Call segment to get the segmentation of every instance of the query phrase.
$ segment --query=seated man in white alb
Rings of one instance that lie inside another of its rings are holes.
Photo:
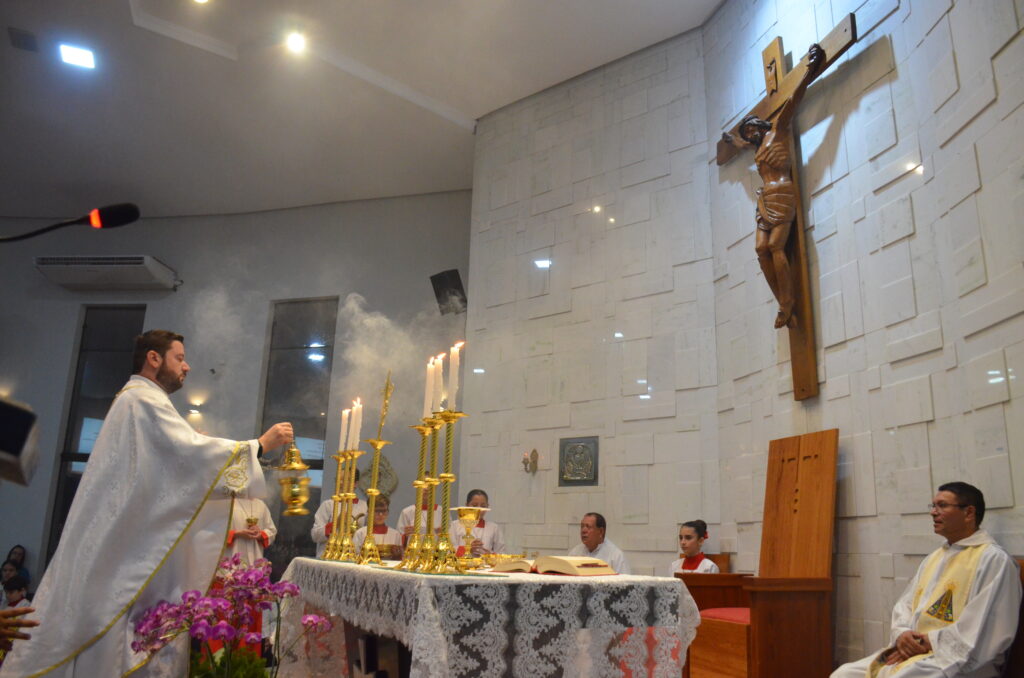
[[[333,528],[332,518],[333,514],[333,499],[329,497],[321,505],[315,513],[313,526],[311,530],[311,538],[317,545],[317,558],[322,557]],[[366,522],[367,503],[357,497],[352,505],[351,516],[358,519],[358,524],[365,526]],[[360,472],[356,467],[355,472],[355,483],[359,482]],[[339,504],[339,510],[343,507]]]
[[[985,512],[984,498],[980,490],[964,482],[951,482],[940,486],[930,506],[934,532],[948,541],[925,559],[895,606],[892,614],[891,645],[862,660],[842,666],[832,674],[832,678],[998,678],[1007,649],[1015,636],[1021,599],[1021,585],[1016,563],[980,526]]]
[[[403,535],[403,539],[407,541],[415,526],[416,506],[413,504],[404,508],[400,513],[397,523],[397,530]],[[441,513],[440,506],[434,503],[434,521],[433,525],[435,534],[440,534],[441,524]],[[425,502],[420,511],[420,533],[422,534],[425,529],[429,513]],[[426,502],[426,496],[423,501]]]
[[[473,540],[471,544],[471,555],[476,556],[486,553],[504,553],[506,548],[502,529],[500,525],[487,518],[486,513],[481,515],[477,525],[472,528],[471,533]],[[450,542],[457,547],[458,556],[463,556],[464,546],[465,529],[453,516],[450,529]],[[485,508],[489,508],[489,499],[487,493],[480,489],[473,489],[467,494],[466,506]]]
[[[580,534],[581,542],[569,551],[568,556],[584,556],[597,558],[607,562],[618,574],[631,574],[630,569],[622,551],[613,543],[605,538],[606,528],[605,518],[599,513],[591,512],[584,515],[580,523]]]

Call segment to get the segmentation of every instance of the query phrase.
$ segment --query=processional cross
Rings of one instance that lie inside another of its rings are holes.
[[[753,147],[755,164],[764,184],[757,192],[755,246],[762,271],[779,305],[775,328],[788,327],[795,400],[801,400],[818,395],[813,315],[804,234],[805,222],[799,185],[798,159],[799,155],[798,135],[794,129],[796,111],[808,86],[856,41],[855,15],[851,13],[819,43],[812,45],[808,52],[792,70],[787,70],[781,36],[777,37],[762,53],[767,94],[734,128],[724,133],[717,146],[717,165],[724,165],[744,148]]]

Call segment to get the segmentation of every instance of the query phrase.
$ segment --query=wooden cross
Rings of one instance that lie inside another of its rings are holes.
[[[788,238],[784,244],[793,298],[792,316],[788,322],[794,397],[796,401],[819,395],[813,315],[805,240],[805,222],[799,185],[798,161],[800,157],[797,132],[793,129],[788,144],[790,168],[784,192],[791,196],[794,190],[796,210],[789,229]],[[811,65],[808,53],[792,70],[787,70],[781,37],[776,37],[762,53],[766,94],[744,118],[755,116],[777,128],[782,124],[792,129],[795,107],[809,83],[839,58],[857,40],[855,15],[850,13],[818,44],[824,53],[823,62]],[[752,147],[740,135],[741,122],[732,127],[717,144],[717,165],[724,165],[739,153],[741,149]],[[771,152],[756,157],[763,179],[762,162],[771,170]],[[761,236],[772,231],[759,222]],[[771,203],[769,189],[766,185],[766,203]],[[770,281],[777,296],[777,282]],[[778,266],[786,266],[786,261],[780,261]],[[792,102],[790,106],[784,111],[785,104]],[[759,199],[759,214],[763,207]]]

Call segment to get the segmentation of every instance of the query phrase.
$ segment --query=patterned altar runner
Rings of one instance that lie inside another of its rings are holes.
[[[375,634],[395,638],[410,649],[412,658],[411,676],[424,678],[490,676],[541,678],[549,676],[652,676],[677,678],[700,619],[696,604],[679,579],[625,575],[586,577],[525,574],[480,576],[427,575],[297,557],[283,575],[300,586],[302,596],[283,611],[282,644],[287,648],[300,625],[301,615],[311,608],[332,616],[340,630],[340,618]],[[338,653],[337,643],[300,644],[283,663],[282,675],[317,676],[325,654]],[[333,675],[347,675],[347,667],[333,666]],[[345,662],[344,656],[332,656],[331,663]]]

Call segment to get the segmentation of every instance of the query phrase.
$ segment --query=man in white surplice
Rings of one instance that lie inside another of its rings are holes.
[[[58,548],[33,599],[39,624],[30,641],[17,641],[0,670],[2,678],[44,675],[65,678],[119,677],[141,666],[132,676],[181,676],[187,659],[187,637],[180,637],[151,658],[132,651],[133,626],[142,611],[162,600],[178,601],[185,590],[207,591],[227,536],[231,492],[247,491],[251,497],[265,493],[264,478],[256,457],[261,450],[271,450],[292,439],[292,426],[287,423],[275,424],[257,440],[235,441],[199,435],[176,411],[167,395],[180,388],[188,372],[182,335],[153,329],[136,338],[132,377],[114,400],[92,452],[69,513]]]
[[[996,678],[1002,674],[1001,667],[1004,656],[1015,635],[1021,599],[1021,585],[1016,563],[980,526],[985,512],[984,496],[976,487],[958,481],[940,485],[930,506],[934,532],[948,540],[923,561],[893,610],[890,646],[859,661],[843,665],[832,674],[832,678]]]

